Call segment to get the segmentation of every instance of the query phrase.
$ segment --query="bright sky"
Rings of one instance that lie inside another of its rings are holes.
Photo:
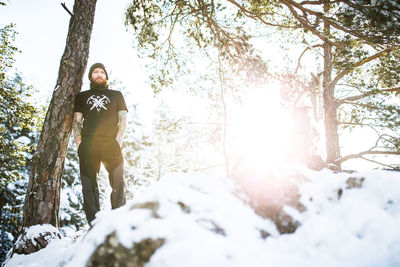
[[[22,73],[25,83],[32,85],[47,97],[51,95],[57,78],[60,60],[64,51],[70,17],[68,13],[62,8],[61,3],[65,3],[69,9],[73,10],[74,0],[57,1],[39,0],[6,0],[6,6],[0,6],[0,28],[12,22],[16,24],[16,29],[18,33],[15,44],[22,52],[16,58],[15,68]],[[90,65],[96,62],[102,62],[106,67],[112,80],[116,79],[123,82],[127,89],[131,89],[134,96],[130,102],[137,103],[144,97],[148,97],[153,93],[144,85],[145,69],[140,63],[132,46],[133,35],[128,33],[124,24],[124,12],[130,0],[104,0],[97,1],[94,26],[91,39],[90,51],[87,72]],[[85,74],[83,91],[88,87],[87,75]]]
[[[22,52],[17,55],[15,66],[17,71],[21,72],[25,83],[32,85],[40,91],[46,101],[50,99],[57,78],[60,60],[64,50],[70,16],[60,5],[63,1],[72,12],[74,0],[57,1],[41,0],[5,0],[7,6],[0,6],[0,28],[12,22],[16,24],[16,29],[18,33],[15,44]],[[147,117],[142,117],[144,123],[150,123],[153,112],[152,108],[153,94],[151,88],[145,84],[147,75],[145,68],[136,56],[136,50],[132,48],[133,34],[127,32],[124,22],[125,9],[131,0],[104,0],[97,1],[94,26],[92,34],[89,58],[87,70],[94,62],[101,62],[105,64],[111,80],[122,81],[127,90],[125,92],[128,104],[139,104],[139,111]],[[87,74],[85,74],[83,91],[88,88]],[[173,94],[172,98],[177,97]]]

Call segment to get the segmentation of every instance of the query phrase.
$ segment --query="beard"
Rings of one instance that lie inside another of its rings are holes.
[[[107,89],[108,87],[108,85],[107,80],[101,79],[96,79],[90,82],[90,88],[93,89]]]

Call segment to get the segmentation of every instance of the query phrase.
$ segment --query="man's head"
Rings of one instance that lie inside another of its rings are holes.
[[[106,88],[107,88],[108,84],[108,74],[103,64],[101,63],[95,63],[90,67],[88,75],[91,82],[91,88],[97,89]]]

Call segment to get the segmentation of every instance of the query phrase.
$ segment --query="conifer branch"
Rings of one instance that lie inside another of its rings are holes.
[[[340,105],[344,103],[347,103],[352,101],[356,101],[362,99],[371,95],[383,93],[385,93],[400,92],[400,87],[396,87],[398,88],[385,89],[377,90],[370,91],[363,94],[348,97],[338,100],[338,105]]]
[[[363,59],[353,64],[354,65],[350,68],[348,68],[339,73],[332,81],[329,85],[330,88],[334,87],[337,83],[338,81],[351,72],[356,68],[361,66],[388,53],[395,49],[391,48],[387,48],[373,55]]]

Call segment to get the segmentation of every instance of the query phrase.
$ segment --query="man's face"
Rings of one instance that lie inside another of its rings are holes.
[[[106,85],[107,81],[107,76],[105,72],[102,68],[95,68],[92,73],[91,76],[91,81],[96,84],[101,85]]]

